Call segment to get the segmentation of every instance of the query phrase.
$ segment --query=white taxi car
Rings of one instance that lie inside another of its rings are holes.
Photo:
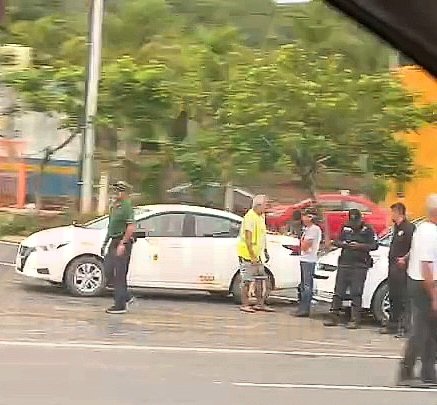
[[[238,269],[239,265],[236,255],[236,246],[242,218],[229,212],[201,207],[182,205],[152,205],[135,208],[136,232],[137,240],[133,246],[127,284],[135,287],[199,290],[220,294],[232,293],[237,302],[240,298],[240,278]],[[16,271],[21,275],[64,285],[71,294],[78,296],[97,296],[105,290],[106,284],[100,252],[108,224],[108,217],[102,217],[83,226],[69,226],[50,229],[38,232],[25,239],[20,246],[16,261]],[[296,288],[300,281],[299,258],[297,254],[299,241],[293,237],[269,234],[267,240],[270,259],[266,267],[272,289],[283,289]]]
[[[390,305],[389,301],[388,276],[388,257],[389,249],[392,237],[392,230],[379,240],[379,246],[377,250],[370,253],[374,262],[373,267],[369,269],[363,293],[363,299],[362,304],[363,308],[371,311],[378,322],[385,322],[389,316]],[[338,260],[342,249],[336,249],[320,257],[315,270],[315,291],[314,295],[315,299],[320,301],[331,302],[334,291]],[[423,221],[423,217],[412,222],[417,226]]]

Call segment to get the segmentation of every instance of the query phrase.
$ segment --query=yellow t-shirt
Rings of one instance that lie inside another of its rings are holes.
[[[260,258],[264,260],[264,250],[266,246],[266,226],[265,219],[264,215],[259,215],[251,209],[246,214],[244,218],[241,226],[239,240],[237,248],[238,256],[244,259],[249,260],[251,259],[247,246],[245,236],[245,232],[250,231],[252,235],[252,248],[255,255]]]

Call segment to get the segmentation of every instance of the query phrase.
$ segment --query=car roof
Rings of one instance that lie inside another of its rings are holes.
[[[209,215],[216,216],[226,217],[233,220],[240,221],[243,219],[239,216],[227,211],[204,207],[200,206],[181,204],[156,204],[154,205],[148,205],[140,206],[136,207],[136,210],[139,210],[138,216],[145,217],[155,214],[159,213],[172,212],[189,212],[197,214],[205,214]]]

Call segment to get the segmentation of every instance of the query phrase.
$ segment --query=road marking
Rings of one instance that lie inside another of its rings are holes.
[[[0,262],[0,266],[14,267],[15,265],[16,264],[4,262]]]
[[[148,352],[181,352],[220,354],[263,355],[286,355],[298,357],[349,358],[377,359],[400,360],[400,356],[385,354],[334,352],[287,351],[275,350],[250,349],[230,348],[189,347],[171,346],[152,346],[130,345],[116,344],[109,342],[80,343],[74,342],[51,342],[29,341],[10,341],[4,340],[0,342],[0,347],[32,347],[58,349],[76,349],[109,350],[139,351]]]
[[[244,382],[242,383],[232,383],[232,385],[240,387],[265,388],[288,389],[322,390],[354,391],[374,391],[397,392],[424,392],[422,393],[432,392],[437,393],[436,389],[428,388],[399,387],[381,386],[371,386],[349,385],[336,385],[314,384],[298,384],[276,383],[256,383]]]

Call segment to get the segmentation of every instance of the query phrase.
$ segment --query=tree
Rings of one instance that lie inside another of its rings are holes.
[[[356,73],[372,73],[386,71],[390,64],[390,56],[393,52],[390,46],[384,43],[374,35],[343,16],[342,14],[326,5],[322,0],[314,0],[305,4],[279,6],[275,25],[280,44],[293,43],[307,50],[315,53],[317,57],[341,54],[343,67],[351,69]],[[287,36],[281,38],[281,32],[286,28]]]
[[[354,72],[344,68],[342,56],[316,58],[315,54],[289,44],[254,66],[243,68],[242,73],[246,79],[243,85],[235,84],[236,91],[230,91],[222,112],[229,122],[228,129],[249,140],[252,149],[265,157],[265,152],[259,146],[265,137],[274,145],[279,145],[283,155],[282,163],[287,162],[299,176],[311,195],[315,195],[316,177],[322,167],[331,170],[340,170],[346,173],[363,173],[359,163],[359,155],[369,155],[370,169],[377,176],[410,180],[415,173],[411,152],[403,143],[395,138],[395,133],[417,129],[431,118],[427,111],[414,105],[413,97],[405,93],[400,83],[391,74],[361,75],[357,78]]]

